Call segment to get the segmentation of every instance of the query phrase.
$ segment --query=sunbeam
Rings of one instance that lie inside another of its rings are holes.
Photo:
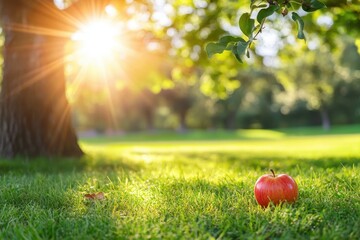
[[[120,114],[116,108],[117,94],[120,87],[124,83],[140,88],[144,86],[150,76],[149,72],[161,61],[147,50],[147,45],[151,35],[147,34],[142,30],[132,30],[128,23],[130,17],[123,13],[121,8],[106,1],[89,0],[75,2],[70,5],[64,5],[62,1],[56,1],[57,7],[50,1],[36,1],[38,9],[32,13],[30,20],[25,23],[20,20],[4,24],[4,30],[16,34],[16,44],[10,43],[8,49],[14,52],[19,59],[25,63],[22,68],[15,71],[6,73],[9,78],[15,76],[22,84],[16,84],[6,93],[6,97],[37,91],[37,87],[50,90],[45,93],[51,95],[52,87],[57,88],[65,88],[60,82],[66,80],[66,96],[70,103],[77,104],[81,95],[85,96],[84,105],[89,103],[100,104],[107,112],[107,120],[113,127],[117,128],[116,115]],[[73,70],[70,74],[64,70],[70,66]],[[65,120],[59,119],[60,124]]]

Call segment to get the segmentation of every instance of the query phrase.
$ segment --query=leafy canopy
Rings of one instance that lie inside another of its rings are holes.
[[[239,21],[239,27],[243,35],[242,37],[226,36],[221,37],[217,42],[211,42],[206,45],[206,50],[208,57],[212,57],[215,54],[222,53],[225,51],[231,51],[239,62],[243,62],[242,58],[246,55],[248,57],[250,56],[249,49],[258,36],[261,32],[267,19],[271,16],[276,14],[280,14],[285,17],[291,12],[291,19],[296,22],[298,32],[296,38],[306,40],[304,32],[304,22],[302,18],[298,13],[299,8],[306,12],[312,12],[326,7],[325,4],[317,0],[280,0],[276,1],[272,0],[251,0],[250,5],[250,12],[246,12],[241,15]]]

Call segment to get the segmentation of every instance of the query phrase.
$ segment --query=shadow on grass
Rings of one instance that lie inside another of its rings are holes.
[[[360,157],[312,157],[314,158],[306,157],[299,157],[282,155],[278,155],[272,156],[271,154],[265,157],[265,154],[259,155],[255,155],[252,153],[248,154],[246,152],[242,153],[209,153],[205,155],[196,153],[182,154],[182,157],[185,157],[189,159],[200,159],[207,160],[210,162],[222,163],[228,165],[233,169],[243,170],[244,168],[253,170],[274,168],[283,169],[309,168],[316,169],[327,169],[331,168],[333,169],[345,167],[350,167],[360,165]]]
[[[247,152],[236,153],[210,152],[212,153],[166,153],[162,154],[154,153],[147,154],[145,159],[142,154],[135,154],[128,156],[122,155],[115,157],[105,154],[101,155],[87,156],[79,159],[67,158],[54,158],[50,159],[40,158],[29,160],[25,160],[20,158],[11,160],[0,160],[0,174],[12,173],[13,174],[24,174],[45,173],[49,174],[79,172],[97,172],[101,173],[121,171],[130,172],[137,172],[147,167],[147,159],[150,159],[154,168],[159,162],[159,168],[162,168],[161,163],[165,161],[170,165],[173,164],[177,166],[191,166],[192,165],[206,168],[208,164],[218,164],[227,169],[231,169],[239,171],[248,170],[267,170],[270,168],[281,170],[293,170],[298,168],[307,169],[333,169],[356,166],[360,165],[360,157],[301,157],[281,155],[273,155],[246,153]]]
[[[115,171],[119,170],[128,171],[138,171],[141,169],[142,165],[133,161],[126,160],[120,157],[118,158],[112,158],[108,156],[104,155],[99,155],[95,156],[86,156],[82,158],[54,158],[48,159],[44,158],[26,159],[19,158],[8,160],[10,159],[0,159],[0,173],[28,174],[41,173],[47,173],[51,174],[58,173],[81,172],[95,171]]]

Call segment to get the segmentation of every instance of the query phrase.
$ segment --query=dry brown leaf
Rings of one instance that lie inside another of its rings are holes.
[[[101,200],[105,199],[105,196],[103,192],[100,192],[96,193],[86,194],[84,195],[85,199],[90,200]]]

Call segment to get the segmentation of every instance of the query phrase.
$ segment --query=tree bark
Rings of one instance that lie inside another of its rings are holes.
[[[178,132],[183,133],[185,133],[187,131],[186,116],[187,118],[188,109],[183,109],[178,112],[179,122]]]
[[[50,0],[36,0],[32,1],[14,0],[0,0],[2,22],[5,36],[3,76],[2,87],[0,95],[0,155],[11,158],[18,155],[30,157],[43,156],[51,157],[76,156],[81,156],[83,153],[78,144],[76,134],[72,126],[70,107],[65,95],[66,83],[64,73],[64,54],[63,49],[66,39],[53,33],[61,26],[60,12]]]
[[[324,130],[326,131],[330,130],[331,125],[330,120],[330,118],[328,112],[326,108],[321,108],[320,111],[321,118],[323,131]]]
[[[143,113],[145,117],[147,130],[150,132],[154,132],[155,131],[154,122],[154,114],[153,109],[146,109]]]
[[[232,130],[236,129],[236,120],[237,110],[233,109],[228,109],[225,117],[225,128],[228,130]]]

